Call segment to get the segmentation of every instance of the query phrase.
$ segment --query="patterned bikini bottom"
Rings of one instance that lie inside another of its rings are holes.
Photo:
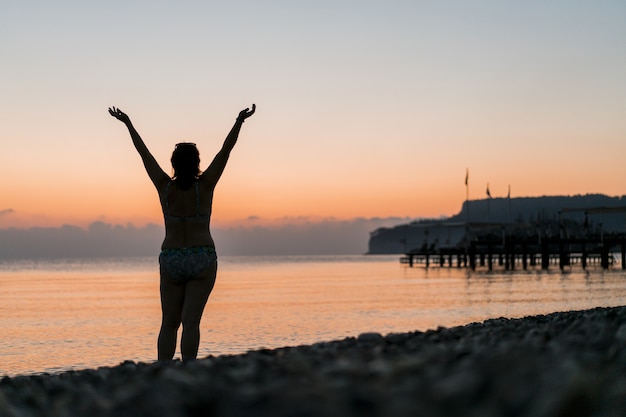
[[[163,249],[159,256],[159,262],[161,274],[168,278],[173,284],[183,284],[192,280],[201,279],[202,273],[206,271],[217,259],[215,248],[208,246],[201,246],[199,247]]]

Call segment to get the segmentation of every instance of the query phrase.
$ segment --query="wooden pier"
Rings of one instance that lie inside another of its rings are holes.
[[[622,269],[626,269],[626,233],[613,236],[603,236],[584,238],[573,238],[507,237],[503,239],[487,238],[477,238],[469,242],[465,247],[447,248],[439,248],[425,247],[410,251],[403,256],[400,261],[412,267],[416,265],[446,267],[468,267],[473,270],[480,267],[491,270],[496,266],[502,267],[507,270],[535,268],[539,267],[544,270],[556,265],[561,269],[575,265],[579,265],[584,269],[593,265],[598,265],[603,269],[608,269],[618,262]]]

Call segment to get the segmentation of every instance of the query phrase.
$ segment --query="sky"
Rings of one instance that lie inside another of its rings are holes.
[[[529,196],[601,193],[613,196],[626,195],[626,24],[626,4],[623,0],[477,1],[366,0],[268,1],[25,1],[3,0],[0,4],[0,177],[0,229],[73,226],[86,228],[95,222],[139,228],[163,222],[157,197],[124,126],[106,113],[109,105],[125,111],[162,167],[170,173],[169,158],[175,142],[197,142],[205,167],[219,149],[239,111],[255,102],[258,112],[246,121],[215,195],[213,225],[218,228],[355,221],[359,219],[396,219],[440,217],[458,213],[465,198],[485,199],[487,184],[492,196]]]

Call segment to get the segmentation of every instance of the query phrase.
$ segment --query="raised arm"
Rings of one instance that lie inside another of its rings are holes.
[[[238,116],[235,123],[226,138],[220,151],[218,152],[209,166],[203,173],[201,177],[202,181],[211,185],[211,186],[215,186],[222,174],[227,163],[230,153],[237,141],[240,130],[244,121],[249,117],[253,115],[256,109],[255,104],[252,104],[252,109],[247,108],[241,111]]]
[[[141,157],[145,168],[151,180],[157,189],[158,191],[170,178],[163,170],[150,152],[140,136],[132,124],[129,117],[118,108],[112,107],[108,109],[111,116],[112,116],[124,123],[128,129],[134,145]]]

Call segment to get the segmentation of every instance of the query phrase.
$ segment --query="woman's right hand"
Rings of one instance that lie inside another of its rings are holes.
[[[114,117],[119,120],[125,124],[129,124],[130,122],[130,118],[123,112],[119,109],[114,106],[108,109],[110,115]]]
[[[252,107],[251,111],[248,107],[240,112],[237,118],[237,120],[242,122],[246,119],[254,114],[256,109],[256,105],[252,103]]]

